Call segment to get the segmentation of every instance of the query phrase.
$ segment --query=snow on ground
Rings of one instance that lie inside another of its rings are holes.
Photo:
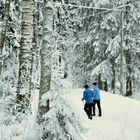
[[[119,96],[120,95],[115,95],[101,91],[101,101],[102,113],[102,117],[95,116],[92,120],[89,120],[86,115],[83,109],[84,105],[85,104],[81,101],[83,89],[78,89],[72,90],[66,89],[64,91],[66,95],[64,95],[67,101],[70,102],[73,107],[80,117],[84,126],[86,127],[87,131],[86,135],[83,136],[85,140],[140,140],[140,102],[136,100],[125,97]]]
[[[85,104],[81,101],[83,90],[84,89],[68,89],[68,88],[63,90],[63,94],[61,94],[66,101],[66,102],[70,103],[73,109],[73,112],[76,112],[80,121],[82,126],[85,126],[86,130],[86,134],[82,134],[83,140],[140,140],[140,101],[117,95],[112,94],[102,91],[101,92],[101,104],[103,117],[94,116],[92,120],[89,120],[86,114],[83,109],[84,105]],[[0,140],[9,140],[7,139],[16,140],[39,140],[38,135],[38,131],[39,129],[34,122],[35,122],[37,110],[38,94],[37,95],[32,97],[32,109],[33,111],[31,116],[29,116],[27,120],[21,124],[14,124],[14,126],[5,127],[1,125],[0,128],[1,132],[0,133]],[[97,111],[96,114],[98,114]]]
[[[38,130],[39,130],[38,126],[36,124],[36,119],[38,108],[39,93],[37,89],[36,91],[33,92],[36,93],[32,95],[31,100],[31,104],[32,114],[25,117],[28,117],[26,118],[20,123],[17,122],[17,123],[11,125],[7,125],[7,126],[2,123],[3,118],[0,118],[0,140],[39,140],[39,135],[37,134],[39,134]],[[3,111],[4,110],[0,110],[0,114],[2,115]],[[0,103],[1,107],[3,105],[0,99]],[[12,120],[12,115],[11,118]],[[5,117],[4,115],[3,117]]]
[[[134,99],[140,100],[140,90],[138,90],[135,94],[130,97]]]

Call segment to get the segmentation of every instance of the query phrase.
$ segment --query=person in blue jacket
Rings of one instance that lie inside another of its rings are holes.
[[[83,93],[83,96],[82,101],[85,100],[85,102],[84,109],[89,119],[92,119],[92,113],[93,99],[93,91],[89,89],[89,86],[87,85],[83,86],[85,87],[85,89]]]
[[[99,87],[98,87],[96,82],[94,82],[93,85],[93,116],[97,115],[95,113],[95,105],[97,104],[98,109],[99,113],[98,116],[102,116],[102,114],[100,102],[101,97],[100,96],[100,92]]]

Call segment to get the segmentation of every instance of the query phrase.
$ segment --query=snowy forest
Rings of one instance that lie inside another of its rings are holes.
[[[81,122],[81,117],[74,111],[77,105],[73,107],[68,97],[70,96],[79,97],[72,95],[73,89],[82,89],[84,84],[96,81],[102,92],[111,96],[130,100],[134,100],[139,103],[140,97],[140,22],[140,0],[0,0],[0,107],[0,140],[83,140],[82,135],[86,134],[86,129]],[[103,138],[99,137],[94,140],[115,140],[115,139]],[[77,90],[81,95],[79,101],[81,103],[82,91]],[[138,137],[130,140],[140,140],[140,134]],[[136,104],[140,109],[140,103]],[[88,138],[86,140],[93,140]],[[118,140],[125,140],[123,139],[116,139]],[[140,130],[140,122],[139,127]]]

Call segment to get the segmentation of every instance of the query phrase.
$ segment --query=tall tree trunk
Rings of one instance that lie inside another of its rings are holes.
[[[115,94],[115,78],[114,78],[111,83],[111,89],[113,90],[113,94]]]
[[[32,57],[32,53],[33,35],[33,17],[34,1],[32,0],[23,0],[22,3],[22,16],[21,33],[22,37],[21,38],[21,45],[19,57],[19,77],[18,82],[17,97],[17,101],[18,103],[21,102],[23,103],[23,109],[25,106],[25,108],[29,106],[30,95],[31,81],[31,69]],[[22,111],[24,110],[20,108],[20,111]]]
[[[104,89],[107,93],[108,90],[107,79],[104,83]]]
[[[102,84],[101,77],[101,72],[98,76],[98,85],[100,89],[104,89],[102,87],[103,82]]]
[[[38,18],[37,20],[37,4],[34,0],[34,5],[35,7],[33,11],[33,34],[32,49],[32,57],[30,73],[31,73],[30,84],[30,93],[32,93],[32,90],[37,90],[39,86],[40,82],[40,56],[39,58],[40,52],[40,44],[37,42],[39,41],[38,38],[38,34],[37,30],[38,32],[37,22]]]
[[[43,9],[44,22],[43,35],[43,41],[41,51],[41,75],[40,88],[40,92],[39,99],[41,100],[42,95],[43,95],[50,90],[51,78],[51,50],[53,46],[52,41],[53,37],[53,8],[48,4],[51,4],[52,1],[48,0],[49,1],[44,0],[44,5],[45,7]],[[42,106],[40,101],[39,108],[39,115],[40,117],[49,110],[49,98],[46,102],[46,105]]]
[[[125,95],[127,96],[131,96],[132,94],[132,51],[133,50],[129,49],[125,51],[126,56],[125,60],[126,58],[126,67],[127,71],[126,82],[126,91]],[[130,24],[129,21],[130,23],[129,18],[129,11],[130,9],[129,8],[131,7],[127,6],[126,5],[125,17],[126,21],[126,25]],[[132,33],[131,32],[130,30],[126,30],[125,32],[126,36],[125,34],[126,38],[125,43],[127,47],[129,45],[129,41],[128,37],[129,39],[128,35]],[[130,4],[130,2],[125,2],[128,4]]]
[[[132,82],[131,77],[132,73],[131,64],[131,53],[129,49],[127,52],[126,50],[126,60],[128,75],[127,73],[127,77],[126,81],[127,79],[126,84],[126,94],[124,95],[129,96],[133,95],[132,94]]]
[[[115,65],[114,60],[111,61],[112,65],[112,68],[113,76],[111,84],[111,89],[113,92],[114,95],[115,93],[115,88],[116,82],[115,77],[116,79],[115,70]]]
[[[2,64],[3,66],[2,62],[3,64],[2,55],[2,50],[6,41],[6,37],[8,25],[8,20],[10,8],[10,0],[6,0],[5,3],[4,12],[2,16],[3,23],[2,30],[0,34],[0,76],[2,73],[2,66],[3,68]]]

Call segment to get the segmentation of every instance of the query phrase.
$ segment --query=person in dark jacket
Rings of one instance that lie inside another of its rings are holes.
[[[87,85],[83,86],[85,87],[85,89],[83,93],[83,96],[82,101],[85,100],[85,102],[84,109],[89,119],[92,119],[92,113],[93,99],[93,91],[89,89],[89,86]]]
[[[94,82],[93,85],[94,86],[93,89],[93,116],[97,115],[95,113],[95,105],[97,104],[98,109],[99,113],[98,116],[102,116],[102,114],[100,102],[101,97],[100,96],[100,91],[98,87],[96,82]]]

